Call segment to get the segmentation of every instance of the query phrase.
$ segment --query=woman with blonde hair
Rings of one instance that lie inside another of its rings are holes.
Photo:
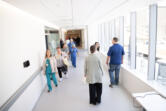
[[[51,54],[50,50],[47,50],[46,53],[45,59],[43,65],[43,69],[44,73],[46,76],[48,88],[48,92],[52,91],[51,80],[52,77],[55,86],[57,87],[58,85],[57,80],[55,75],[57,72],[57,67],[55,58],[51,56]]]

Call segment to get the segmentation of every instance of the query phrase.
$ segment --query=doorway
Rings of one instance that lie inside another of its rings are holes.
[[[83,46],[82,42],[83,40],[82,34],[82,30],[68,30],[65,34],[65,40],[72,39],[73,39],[73,40],[75,43],[77,48],[82,48]]]
[[[45,35],[46,49],[49,49],[50,50],[52,55],[55,55],[56,51],[56,47],[60,46],[60,42],[59,44],[60,39],[59,35],[59,31],[55,29],[47,27],[45,27]]]

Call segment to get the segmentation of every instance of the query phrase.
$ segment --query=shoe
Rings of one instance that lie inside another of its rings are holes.
[[[63,79],[61,78],[60,77],[59,82],[62,82]]]
[[[48,90],[48,93],[52,91],[50,90]]]
[[[95,103],[100,104],[102,102],[97,102]]]
[[[66,74],[65,73],[65,78],[68,79],[68,75]]]
[[[90,104],[95,105],[96,105],[96,102],[90,102]]]
[[[54,85],[57,87],[58,87],[58,85]]]
[[[111,84],[108,86],[111,88],[113,88],[113,85]]]
[[[95,98],[96,104],[100,104],[101,102],[101,100],[97,100],[97,98]]]

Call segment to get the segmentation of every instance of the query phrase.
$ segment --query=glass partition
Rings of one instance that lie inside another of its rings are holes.
[[[158,10],[158,19],[157,23],[158,21],[157,28],[157,36],[156,51],[156,79],[160,81],[162,84],[166,85],[166,16],[165,11],[166,13],[166,7],[159,7]]]
[[[126,15],[124,18],[124,50],[125,50],[124,63],[125,65],[130,66],[130,15]]]
[[[144,77],[147,77],[148,65],[148,55],[149,39],[149,9],[147,8],[137,12],[136,23],[136,71],[137,71],[142,74],[146,76]]]

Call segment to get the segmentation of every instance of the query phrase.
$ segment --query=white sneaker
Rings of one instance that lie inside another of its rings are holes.
[[[66,73],[65,78],[68,79],[68,74],[67,75]]]
[[[62,82],[63,79],[61,78],[60,77],[59,82]]]

